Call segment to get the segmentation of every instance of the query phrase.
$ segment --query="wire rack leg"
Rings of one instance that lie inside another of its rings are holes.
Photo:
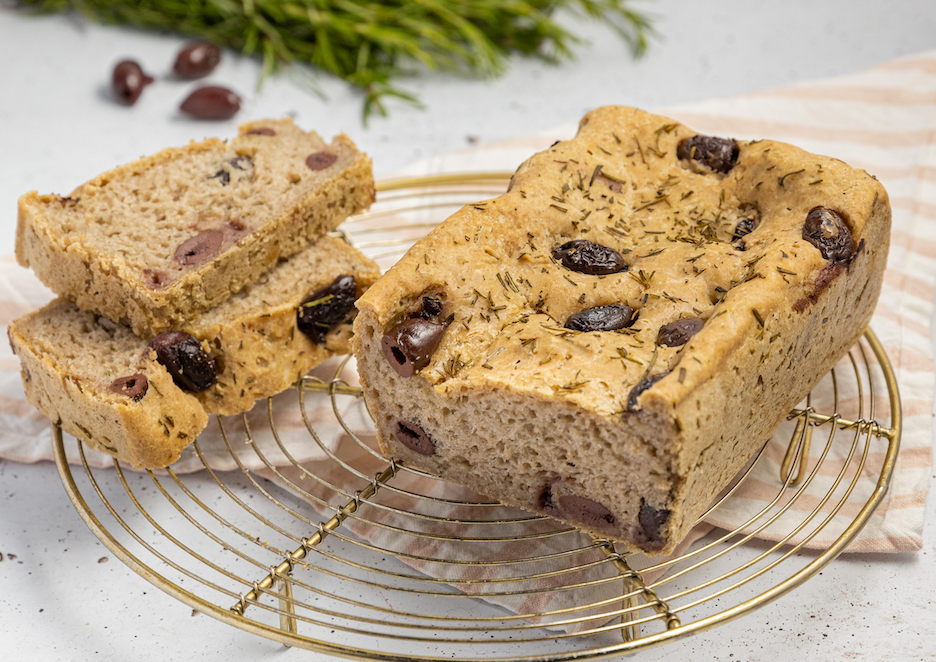
[[[809,452],[812,438],[811,411],[806,409],[798,418],[796,425],[780,467],[780,478],[781,484],[785,484],[793,471],[792,464],[796,456],[797,449],[801,447],[797,472],[787,486],[791,488],[797,486],[802,480],[806,473],[809,459]]]
[[[654,591],[646,586],[640,573],[630,568],[625,558],[617,552],[610,541],[592,538],[600,545],[603,552],[609,557],[624,580],[624,587],[625,593],[632,593],[635,589],[640,591],[648,605],[664,618],[667,630],[678,628],[681,624],[679,617],[672,611],[669,605],[658,597]],[[625,641],[632,641],[640,636],[639,626],[629,625],[622,628],[622,636]],[[637,602],[636,596],[630,596],[623,601],[624,607],[631,607],[636,606]],[[636,612],[628,612],[622,616],[622,624],[637,618]]]
[[[284,581],[288,586],[291,599],[291,586],[289,579],[296,562],[305,559],[311,549],[322,543],[330,532],[338,528],[349,515],[357,511],[362,502],[374,496],[379,488],[396,474],[397,468],[396,464],[392,462],[387,468],[376,475],[366,488],[355,493],[354,498],[339,509],[335,515],[327,521],[319,524],[319,530],[311,536],[301,541],[301,546],[286,556],[280,564],[272,568],[269,574],[258,582],[254,582],[252,590],[242,596],[230,610],[239,615],[243,615],[250,603],[258,600],[262,592],[271,588],[279,581]],[[295,628],[295,618],[285,617],[293,622]],[[284,601],[285,595],[281,593],[280,601]]]
[[[276,592],[281,596],[279,600],[279,607],[281,611],[280,620],[280,628],[285,631],[291,634],[297,634],[297,622],[295,616],[295,607],[293,601],[293,596],[292,583],[289,576],[284,577],[279,577],[276,583]]]
[[[639,587],[628,577],[623,577],[623,593],[626,596],[622,602],[622,608],[632,610],[622,614],[621,621],[623,626],[621,631],[623,642],[629,642],[634,641],[640,638],[641,630],[639,624],[627,624],[637,619],[637,612],[638,600],[636,595],[629,595]]]

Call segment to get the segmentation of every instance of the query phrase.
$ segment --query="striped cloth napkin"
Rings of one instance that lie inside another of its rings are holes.
[[[878,176],[889,192],[894,213],[891,250],[881,298],[871,324],[892,362],[903,397],[904,426],[901,449],[888,496],[847,551],[858,552],[895,552],[921,549],[924,506],[932,462],[934,373],[930,323],[936,291],[936,102],[936,52],[895,61],[867,71],[835,79],[735,98],[660,110],[699,132],[745,139],[768,138],[786,141],[814,152],[834,156]],[[24,400],[16,359],[5,345],[0,350],[0,457],[28,463],[52,458],[48,422]],[[477,147],[418,163],[401,174],[420,175],[444,172],[512,170],[534,152],[575,134],[575,122],[543,133]],[[728,504],[718,509],[693,539],[714,526],[734,529],[777,494],[779,467],[790,438],[790,429],[783,429],[769,444],[761,462]],[[0,261],[0,313],[3,324],[52,298],[30,274],[8,259]],[[234,468],[216,427],[199,437],[202,448],[218,469]],[[891,418],[881,369],[871,359],[867,377],[875,383],[875,419],[887,423]],[[815,491],[821,495],[849,459],[835,448],[815,478]],[[873,480],[861,481],[846,505],[833,516],[843,524],[851,520],[873,490]],[[287,433],[286,445],[300,462],[319,463],[325,455],[303,449],[301,420],[284,421],[284,427],[297,433],[294,446]],[[852,380],[840,379],[839,410],[844,418],[860,418],[859,397]],[[345,413],[353,430],[367,431],[366,413],[360,405],[349,404]],[[814,390],[812,404],[820,410],[832,397],[831,379]],[[883,459],[884,445],[873,445],[864,472],[872,477]],[[816,508],[817,502],[806,499],[791,509],[790,517],[802,522],[803,508]],[[336,425],[322,438],[334,449],[341,443],[341,429]],[[189,454],[175,467],[178,472],[197,469],[200,463]],[[782,520],[758,536],[776,540],[784,528]],[[814,466],[824,444],[813,442],[809,466]],[[310,417],[327,426],[330,413],[324,408]],[[821,535],[808,542],[809,547],[823,548],[831,541]],[[91,464],[105,467],[110,459],[91,453]],[[543,606],[504,604],[515,611]],[[852,370],[847,357],[838,369]],[[433,575],[437,566],[418,568]],[[329,378],[325,367],[319,376]]]

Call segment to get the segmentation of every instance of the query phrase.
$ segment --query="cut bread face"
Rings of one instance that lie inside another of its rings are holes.
[[[625,107],[605,107],[586,114],[574,139],[556,144],[522,164],[502,197],[466,206],[421,240],[359,300],[353,343],[363,386],[385,454],[529,511],[546,514],[633,549],[655,554],[671,552],[715,497],[771,435],[786,414],[855,342],[867,325],[879,293],[889,244],[890,210],[886,192],[874,178],[843,163],[773,141],[746,142],[700,135],[673,120]]]
[[[216,360],[217,378],[211,387],[197,395],[207,412],[230,415],[249,410],[257,399],[271,396],[292,386],[313,367],[330,357],[350,353],[351,320],[356,312],[353,302],[380,277],[377,265],[339,238],[324,237],[312,246],[280,264],[254,284],[247,287],[220,305],[180,328],[198,338]],[[311,310],[326,315],[318,327],[313,320],[311,331],[303,321]]]
[[[147,345],[124,326],[79,309],[69,301],[59,298],[43,308],[11,323],[8,329],[11,345],[22,366],[21,372],[27,399],[51,420],[92,448],[123,460],[138,468],[163,467],[173,462],[207,424],[208,415],[195,396],[178,388],[164,366],[150,358]]]
[[[131,326],[138,335],[156,335],[194,318],[217,305],[335,227],[348,216],[367,208],[375,197],[370,160],[343,134],[326,144],[316,133],[303,131],[287,119],[258,121],[242,125],[238,136],[229,142],[213,139],[163,151],[96,177],[66,196],[27,194],[20,199],[16,251],[20,264],[31,267],[54,292],[77,303],[79,307]]]
[[[339,239],[324,237],[197,320],[154,337],[138,337],[128,328],[59,298],[42,309],[10,323],[10,343],[21,362],[26,398],[63,429],[93,447],[141,469],[171,465],[205,426],[211,413],[230,415],[249,410],[257,399],[269,397],[294,385],[301,376],[330,356],[348,353],[354,302],[380,275],[374,263]]]

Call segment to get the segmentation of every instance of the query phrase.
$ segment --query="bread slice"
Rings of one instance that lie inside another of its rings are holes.
[[[262,279],[178,331],[193,335],[194,350],[206,359],[200,364],[210,370],[213,383],[201,392],[188,392],[178,385],[179,377],[152,348],[152,339],[138,337],[128,328],[59,298],[42,309],[12,322],[8,329],[12,350],[20,358],[27,399],[53,421],[60,421],[63,429],[95,448],[143,469],[170,465],[206,425],[209,413],[234,414],[250,409],[255,400],[276,394],[295,384],[299,377],[331,355],[348,353],[353,301],[380,275],[375,264],[341,240],[326,237],[276,267]],[[298,317],[304,303],[341,303],[344,307],[310,337],[299,328]],[[338,280],[351,286],[344,302],[322,293]]]
[[[214,139],[166,150],[98,176],[66,196],[29,194],[20,197],[16,247],[19,263],[32,269],[55,293],[76,302],[78,306],[131,326],[139,335],[153,335],[171,329],[214,307],[273,267],[278,261],[298,252],[350,215],[369,207],[375,195],[370,162],[343,133],[327,144],[314,132],[305,133],[288,119],[259,121],[241,125],[239,135],[229,142]]]
[[[700,136],[673,120],[625,107],[604,107],[585,115],[575,139],[558,143],[521,165],[505,195],[464,207],[419,242],[359,300],[353,341],[362,382],[383,451],[399,461],[463,484],[512,505],[551,516],[647,553],[670,553],[720,491],[774,432],[780,421],[854,343],[866,327],[879,294],[889,243],[890,212],[887,193],[876,179],[841,162],[773,141],[744,142]]]
[[[229,416],[249,409],[257,399],[269,397],[294,385],[298,378],[329,357],[349,353],[354,300],[376,281],[380,274],[377,265],[340,239],[326,236],[307,249],[280,264],[256,283],[242,290],[220,305],[180,328],[201,340],[209,349],[209,354],[219,359],[216,383],[207,390],[196,394],[207,412]],[[297,326],[297,310],[308,304],[327,305],[333,301],[324,290],[342,276],[353,276],[355,283],[342,322],[323,331],[322,342],[316,342]]]
[[[40,310],[12,322],[7,329],[11,346],[21,363],[21,372],[27,399],[52,421],[60,423],[63,429],[96,450],[110,454],[139,468],[163,467],[173,462],[207,424],[208,415],[195,396],[178,388],[164,366],[149,357],[146,345],[126,327],[79,308],[60,297]]]

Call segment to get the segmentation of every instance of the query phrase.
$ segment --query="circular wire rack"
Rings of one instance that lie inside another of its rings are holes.
[[[826,378],[833,396],[820,406],[810,398],[789,414],[779,455],[765,446],[699,520],[714,519],[735,500],[752,473],[770,465],[774,495],[731,530],[699,524],[692,543],[670,557],[650,558],[618,551],[615,545],[549,519],[504,506],[383,457],[368,431],[352,429],[343,418],[349,403],[360,402],[361,390],[349,384],[346,358],[328,378],[305,376],[288,397],[259,402],[250,416],[217,420],[228,465],[219,470],[196,440],[192,448],[202,470],[184,474],[173,470],[140,472],[92,468],[82,443],[52,428],[56,463],[69,497],[88,526],[117,557],[151,583],[195,609],[237,627],[288,645],[351,658],[382,660],[586,660],[622,654],[716,627],[782,596],[822,569],[853,540],[884,496],[896,459],[901,430],[900,403],[894,373],[878,340],[870,330]],[[337,233],[385,266],[458,206],[502,193],[510,174],[490,173],[426,177],[381,182],[373,210],[345,221]],[[277,422],[298,410],[303,437],[317,454],[315,460],[300,462],[282,436]],[[846,420],[840,412],[840,393],[846,386],[857,395],[857,416]],[[876,421],[875,400],[887,397],[889,422]],[[76,444],[81,465],[69,466],[65,444]],[[871,367],[882,372],[887,394],[875,385]],[[321,410],[330,410],[337,425],[320,423]]]

